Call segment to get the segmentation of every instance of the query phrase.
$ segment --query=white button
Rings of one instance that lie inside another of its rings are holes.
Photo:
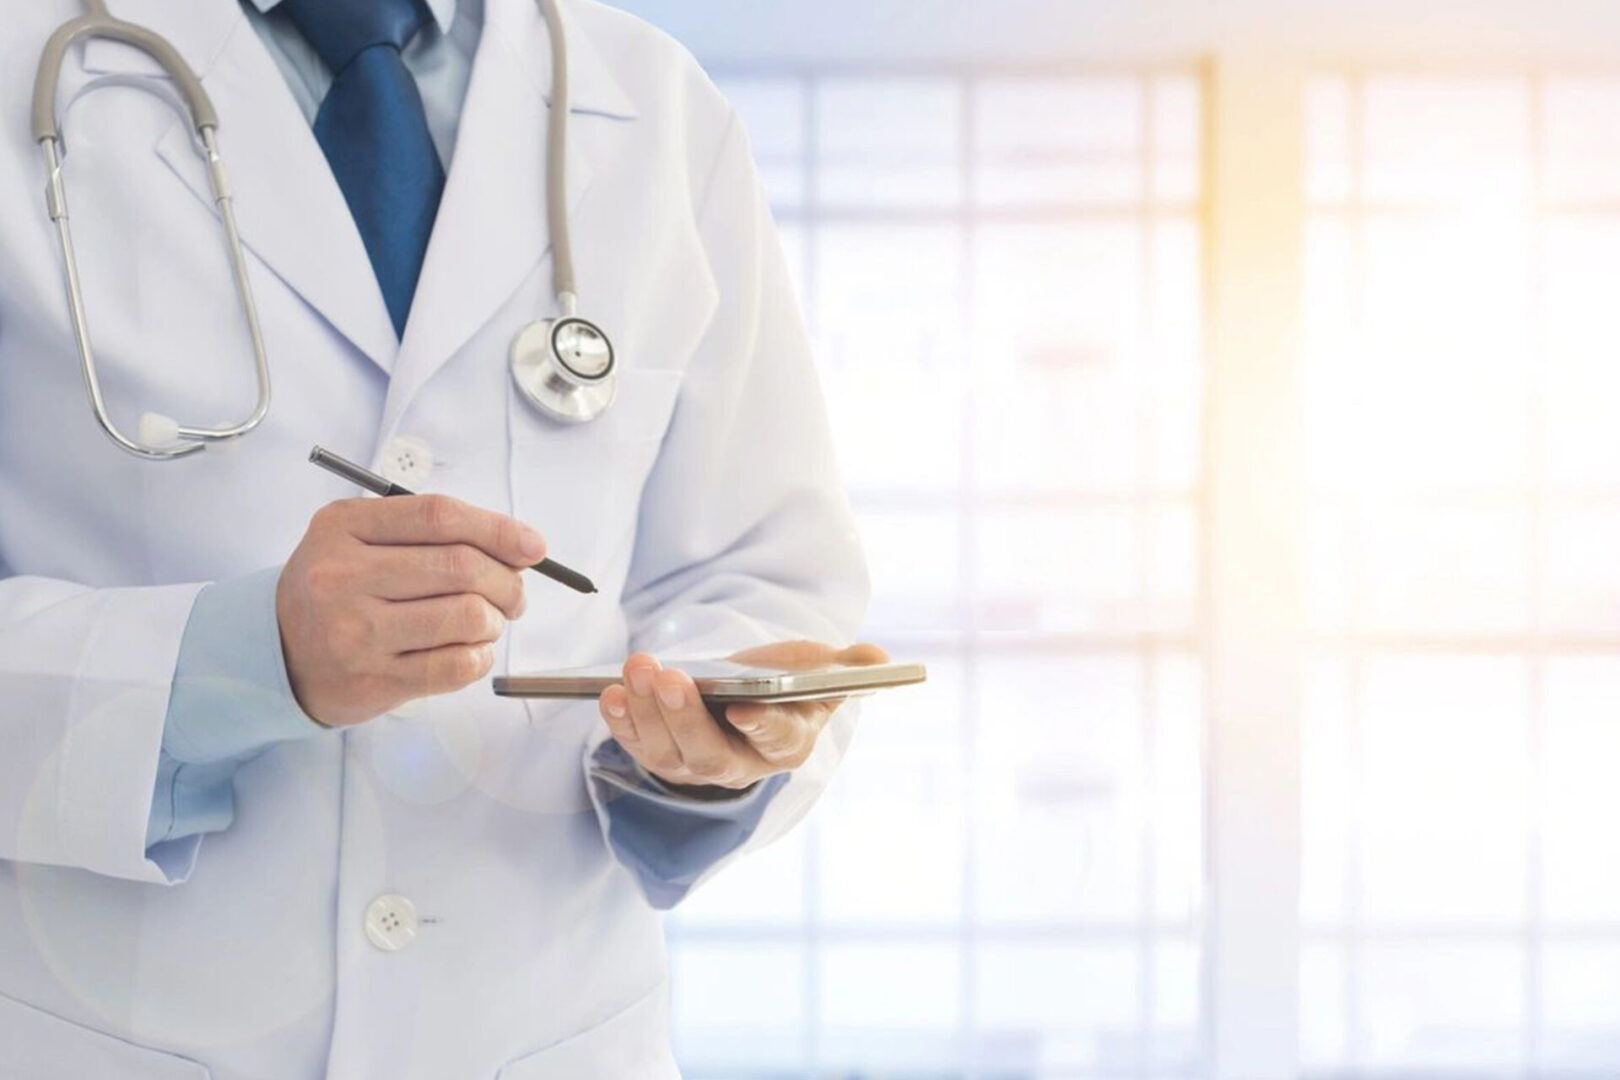
[[[422,439],[401,435],[389,441],[383,449],[378,468],[379,473],[392,482],[410,488],[417,486],[431,473],[434,463],[431,447]]]
[[[375,899],[367,908],[365,922],[365,932],[371,943],[378,948],[387,951],[397,951],[411,944],[416,935],[418,922],[414,906],[408,898],[395,894],[386,894]]]

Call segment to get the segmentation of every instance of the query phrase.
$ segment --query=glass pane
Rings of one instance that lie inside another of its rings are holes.
[[[1620,1075],[1620,944],[1613,942],[1569,944],[1548,944],[1543,954],[1541,980],[1544,1027],[1540,1037],[1542,1067],[1549,1069],[1579,1070],[1585,1074]]]
[[[958,230],[928,226],[873,225],[826,227],[816,240],[815,349],[823,371],[834,437],[849,485],[855,490],[950,490],[961,482],[963,315],[963,243]],[[894,402],[905,402],[903,418],[897,417]]]
[[[1138,957],[1130,947],[1041,944],[988,944],[979,948],[976,1006],[981,1032],[980,1068],[994,1075],[1046,1075],[1046,1070],[1087,1068],[1105,1073],[1109,1069],[1133,1071],[1138,1051]]]
[[[821,1063],[863,1075],[921,1070],[947,1071],[961,1061],[962,954],[956,945],[867,944],[830,946],[824,950],[820,980],[822,1028],[818,1039]]]
[[[1201,191],[1201,160],[1203,136],[1203,120],[1198,80],[1191,76],[1164,76],[1154,80],[1152,85],[1153,119],[1152,138],[1155,158],[1154,197],[1167,201],[1196,199]]]
[[[1527,671],[1523,661],[1455,657],[1379,659],[1366,663],[1361,723],[1363,774],[1356,811],[1361,827],[1359,854],[1364,915],[1374,923],[1502,924],[1523,918],[1526,890],[1528,703]]]
[[[1364,228],[1360,288],[1364,310],[1360,353],[1341,358],[1351,366],[1334,385],[1343,388],[1336,402],[1327,402],[1340,443],[1335,474],[1321,479],[1331,483],[1358,483],[1375,490],[1504,486],[1522,483],[1526,477],[1530,339],[1527,228],[1509,215],[1375,220]]]
[[[1307,223],[1303,315],[1304,361],[1302,365],[1303,427],[1307,479],[1313,487],[1350,488],[1368,465],[1359,436],[1363,429],[1362,398],[1368,394],[1369,370],[1361,359],[1362,348],[1353,307],[1355,264],[1354,240],[1346,221],[1314,219]]]
[[[982,80],[975,86],[976,192],[979,202],[991,206],[1057,204],[1136,200],[1142,195],[1143,86],[1138,78],[1090,78],[1084,80],[1031,78]]]
[[[1154,964],[1154,1029],[1149,1050],[1150,1067],[1173,1073],[1195,1073],[1202,1053],[1200,1023],[1201,979],[1200,950],[1196,945],[1185,942],[1162,942],[1157,946]]]
[[[1083,224],[1003,225],[981,227],[976,235],[973,285],[976,304],[974,367],[994,380],[1019,367],[1113,367],[1138,352],[1142,333],[1142,235],[1132,222],[1098,221]]]
[[[975,441],[974,463],[978,487],[993,493],[1052,492],[1075,490],[1120,491],[1136,487],[1141,481],[1141,371],[1121,362],[1098,362],[1081,366],[1022,366],[985,377],[974,395],[982,438]]]
[[[1346,1025],[1348,1014],[1344,950],[1338,945],[1306,944],[1301,948],[1299,1038],[1301,1064],[1308,1069],[1326,1069],[1349,1059],[1350,1041]]]
[[[774,1068],[790,1068],[801,1065],[808,1050],[804,993],[804,952],[799,946],[692,944],[672,949],[674,1027],[678,1034],[676,1049],[686,1071],[701,1072],[706,1069],[745,1069],[752,1076]]]
[[[815,95],[818,141],[818,197],[826,207],[885,206],[898,208],[941,207],[960,203],[964,194],[961,170],[963,89],[953,80],[921,78],[833,78],[818,82]]]
[[[1543,622],[1547,631],[1620,635],[1620,521],[1620,507],[1608,508],[1559,509],[1548,512],[1546,526],[1545,587]]]
[[[981,628],[988,630],[1130,632],[1144,623],[1140,581],[1143,556],[1136,514],[1131,510],[1109,509],[1087,510],[993,509],[982,512],[977,519],[978,541],[975,568],[979,593],[976,618]]]
[[[1545,799],[1542,834],[1544,866],[1542,884],[1546,917],[1556,923],[1597,924],[1620,928],[1620,787],[1614,780],[1620,760],[1620,657],[1568,657],[1548,661],[1545,673]]]
[[[1620,194],[1620,107],[1620,81],[1612,77],[1550,78],[1545,85],[1547,160],[1547,187],[1553,198],[1580,200],[1611,199]]]
[[[1342,925],[1348,920],[1346,869],[1351,847],[1352,746],[1351,735],[1353,684],[1349,664],[1332,661],[1317,661],[1307,666],[1304,687],[1301,778],[1302,840],[1301,918],[1307,925],[1324,926]]]
[[[1142,616],[1144,629],[1163,632],[1190,632],[1196,624],[1197,589],[1201,548],[1197,514],[1192,506],[1158,507],[1148,513],[1150,556],[1147,607]]]
[[[1140,412],[1147,389],[1142,361],[1141,284],[1133,270],[1141,264],[1142,239],[1134,228],[1110,222],[1075,226],[1001,226],[983,229],[975,240],[973,398],[980,433],[974,445],[978,482],[990,490],[1122,489],[1140,484],[1144,466]]]
[[[956,513],[859,510],[857,514],[857,522],[874,587],[865,625],[874,633],[915,628],[932,629],[960,624],[960,518]]]
[[[829,922],[953,925],[961,914],[967,771],[963,756],[962,703],[964,688],[961,662],[955,659],[928,658],[928,683],[867,702],[859,728],[833,783],[817,809],[822,917]]]
[[[1615,297],[1620,295],[1620,221],[1588,215],[1555,219],[1547,225],[1545,327],[1548,356],[1546,401],[1549,472],[1552,483],[1572,488],[1620,490],[1620,437],[1616,436],[1614,419],[1620,407],[1620,320],[1615,317]]]
[[[1391,506],[1363,513],[1357,553],[1363,567],[1361,579],[1350,578],[1363,629],[1391,633],[1469,634],[1522,631],[1529,623],[1528,565],[1528,522],[1518,510],[1418,509]]]
[[[991,657],[982,661],[977,706],[979,718],[974,766],[978,912],[986,921],[1042,924],[1091,919],[1134,920],[1142,907],[1140,835],[1143,827],[1142,662],[1128,655],[1117,658]]]
[[[1174,923],[1195,920],[1202,906],[1203,862],[1202,858],[1204,785],[1202,780],[1205,683],[1202,662],[1194,656],[1157,656],[1152,665],[1154,676],[1153,805],[1151,809],[1156,856],[1154,879],[1157,918]]]
[[[1370,944],[1364,947],[1357,993],[1363,1020],[1357,1038],[1366,1064],[1374,1068],[1441,1069],[1476,1069],[1498,1076],[1523,1064],[1524,958],[1516,946]]]
[[[667,918],[672,931],[678,934],[683,927],[779,927],[799,925],[803,920],[806,832],[796,830],[776,842],[726,867],[724,871],[701,884]]]
[[[1524,81],[1513,79],[1381,75],[1364,86],[1365,192],[1374,201],[1424,201],[1454,205],[1464,201],[1487,207],[1521,203],[1529,192],[1529,99]]]
[[[1352,513],[1338,507],[1316,507],[1308,511],[1304,536],[1303,575],[1306,620],[1310,630],[1322,633],[1342,632],[1350,628],[1353,620],[1353,608],[1357,603],[1357,583],[1353,578],[1360,563],[1353,558],[1356,542]]]
[[[749,143],[772,204],[779,209],[796,208],[806,203],[805,166],[808,143],[806,108],[808,97],[804,83],[797,78],[723,78],[716,83],[737,112],[749,136]]]
[[[1352,106],[1351,88],[1347,80],[1339,77],[1315,77],[1306,84],[1306,186],[1308,197],[1314,203],[1346,202],[1352,195],[1352,167],[1357,148],[1352,146],[1351,126]]]
[[[1204,271],[1201,236],[1196,223],[1189,219],[1166,219],[1154,226],[1151,245],[1153,277],[1147,333],[1151,368],[1152,482],[1159,491],[1189,492],[1199,486],[1203,448],[1202,277]]]

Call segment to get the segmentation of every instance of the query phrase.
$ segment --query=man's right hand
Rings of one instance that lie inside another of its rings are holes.
[[[485,677],[494,665],[494,643],[525,608],[523,569],[543,559],[546,545],[539,533],[512,518],[439,495],[346,499],[321,507],[283,569],[277,586],[276,608],[288,676],[298,703],[309,716],[328,727],[362,723],[414,699],[454,691]]]

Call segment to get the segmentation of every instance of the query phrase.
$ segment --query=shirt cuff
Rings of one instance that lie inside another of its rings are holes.
[[[771,778],[758,781],[746,788],[727,793],[718,788],[713,796],[698,796],[677,791],[646,770],[617,742],[609,738],[596,750],[592,760],[591,776],[622,793],[633,795],[650,803],[712,819],[738,819],[767,796]]]
[[[198,765],[242,759],[279,742],[313,737],[330,730],[307,716],[297,702],[288,679],[275,607],[279,566],[207,586],[198,595],[184,631],[166,717],[162,746],[164,753],[182,764]]]
[[[645,772],[615,741],[607,740],[591,754],[589,771],[603,819],[605,836],[618,861],[637,878],[650,903],[665,910],[677,904],[710,869],[743,846],[756,831],[771,802],[789,778],[787,773],[771,776],[730,797],[710,799],[676,793]]]

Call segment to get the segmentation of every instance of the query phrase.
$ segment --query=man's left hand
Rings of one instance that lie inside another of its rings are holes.
[[[686,794],[717,796],[748,787],[763,777],[800,767],[809,757],[824,726],[844,698],[788,703],[733,703],[725,706],[723,719],[710,714],[690,677],[680,670],[663,668],[653,656],[639,653],[631,655],[624,664],[624,682],[605,689],[599,697],[599,709],[614,738],[649,773]],[[889,656],[876,645],[858,644],[842,649],[810,641],[787,641],[745,650],[728,658],[741,663],[792,670],[836,664],[871,664],[887,662]]]

